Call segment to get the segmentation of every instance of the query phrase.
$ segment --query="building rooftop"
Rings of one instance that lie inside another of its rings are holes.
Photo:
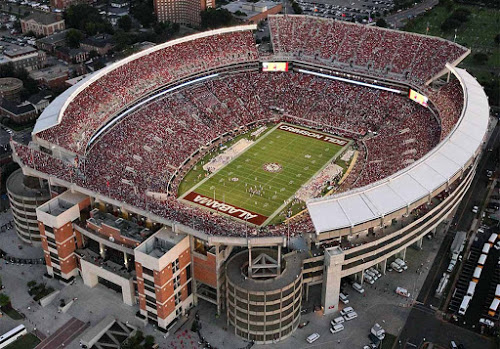
[[[249,19],[257,15],[267,11],[274,7],[282,5],[280,2],[275,2],[266,0],[262,0],[257,2],[250,2],[243,0],[239,0],[230,3],[221,7],[225,9],[234,14],[235,12],[239,11],[246,14],[246,16],[237,16],[243,19]]]
[[[157,232],[147,244],[145,244],[141,252],[145,253],[153,257],[158,258],[162,257],[166,253],[178,243],[186,236],[183,235],[175,234],[169,227],[164,227]]]
[[[36,11],[21,20],[26,21],[33,20],[40,24],[47,25],[58,22],[64,20],[57,14],[48,12],[40,12]]]
[[[246,276],[244,269],[248,267],[248,251],[243,251],[232,257],[226,264],[226,277],[235,285],[247,290],[255,292],[275,291],[291,284],[301,274],[302,266],[302,261],[306,258],[307,253],[294,252],[283,256],[285,268],[282,271],[280,275],[274,278],[265,279],[253,279]],[[276,251],[269,249],[257,249],[252,249],[252,256],[257,256],[261,253],[270,254],[273,258],[277,255]]]
[[[4,40],[0,40],[0,47],[2,55],[0,55],[0,58],[3,54],[3,56],[11,58],[29,54],[36,53],[37,51],[36,49],[32,47],[27,45],[23,46],[10,42]]]
[[[33,79],[38,80],[44,79],[49,81],[58,78],[63,77],[67,77],[69,69],[66,65],[59,64],[59,65],[49,67],[37,70],[32,71],[31,70],[30,75]]]
[[[28,99],[29,102],[36,105],[37,104],[41,101],[44,100],[49,100],[52,98],[52,94],[49,92],[45,91],[42,91],[30,96]]]
[[[76,192],[66,191],[60,195],[43,205],[38,208],[41,211],[49,214],[53,216],[58,216],[63,213],[70,208],[79,203],[86,198],[86,195]]]
[[[109,44],[114,44],[114,41],[112,36],[108,34],[100,34],[87,38],[82,41],[82,44],[88,45],[90,46],[102,48]]]
[[[135,276],[135,269],[128,270],[124,265],[121,265],[110,260],[106,260],[102,258],[99,254],[87,248],[83,249],[77,249],[75,252],[88,262],[100,267],[113,273],[121,277],[126,279],[130,279]]]
[[[62,41],[65,41],[68,30],[64,30],[62,31],[61,31],[37,40],[37,42],[46,44],[50,44],[52,45],[58,43]]]
[[[20,79],[9,77],[5,78],[1,78],[0,81],[0,91],[10,91],[14,89],[21,88],[23,87],[23,83]]]
[[[116,217],[111,214],[102,212],[96,209],[92,211],[92,217],[87,220],[89,222],[95,225],[100,226],[103,224],[119,230],[121,236],[129,238],[140,242],[144,240],[150,236],[151,232],[150,230],[131,221],[121,218]]]
[[[6,110],[11,113],[17,115],[19,115],[31,112],[35,110],[34,106],[30,103],[26,101],[23,102],[18,104],[10,101],[6,99],[2,99],[0,106],[2,109]]]
[[[18,196],[44,199],[44,202],[50,198],[50,194],[47,188],[42,188],[40,185],[40,180],[36,178],[24,176],[21,169],[18,169],[10,175],[7,181],[6,185],[10,193]]]

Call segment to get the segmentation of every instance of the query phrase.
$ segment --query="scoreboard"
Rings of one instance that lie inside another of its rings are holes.
[[[265,72],[286,72],[289,70],[289,66],[288,62],[263,62],[262,65],[262,71]]]
[[[409,94],[409,98],[416,102],[417,103],[421,104],[421,105],[426,107],[428,106],[427,101],[428,103],[428,97],[425,96],[411,89],[410,88]]]

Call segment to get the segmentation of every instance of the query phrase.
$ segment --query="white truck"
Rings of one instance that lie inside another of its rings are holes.
[[[377,323],[375,323],[373,327],[372,327],[370,332],[379,339],[382,340],[385,338],[385,330]]]
[[[462,252],[465,244],[467,233],[464,231],[458,231],[455,235],[454,239],[450,248],[451,258],[449,265],[446,272],[450,273],[452,272],[459,258],[460,253]]]

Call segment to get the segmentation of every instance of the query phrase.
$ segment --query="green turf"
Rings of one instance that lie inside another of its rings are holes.
[[[34,335],[30,333],[28,333],[6,347],[6,349],[31,349],[36,347],[40,342],[40,340]]]
[[[179,186],[178,192],[178,196],[181,196],[185,193],[200,181],[199,177],[203,179],[206,172],[200,164],[207,163],[213,158],[223,152],[223,150],[217,149],[216,151],[210,152],[203,157],[196,166],[193,167],[184,177],[181,182]],[[252,139],[251,133],[262,126],[259,126],[252,129],[247,132],[236,137],[224,144],[228,148],[237,142],[242,139]],[[269,123],[267,130],[262,133],[259,137],[263,137],[266,133],[270,131],[274,125]]]
[[[200,194],[220,201],[269,217],[280,211],[281,206],[295,194],[297,190],[309,180],[342,150],[342,146],[276,129],[274,129],[260,139],[231,162],[194,188],[190,190]],[[275,173],[265,171],[262,167],[268,163],[279,163],[282,167],[282,171]],[[261,195],[251,195],[246,191],[251,187],[261,189]],[[237,177],[237,181],[230,180]]]

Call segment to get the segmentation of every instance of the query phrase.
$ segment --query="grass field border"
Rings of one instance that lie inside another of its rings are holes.
[[[184,199],[187,195],[193,192],[202,185],[216,175],[222,170],[234,162],[238,158],[250,150],[282,125],[297,126],[326,136],[338,138],[348,142],[343,146],[330,158],[324,163],[322,167],[311,176],[301,187],[311,182],[322,171],[330,164],[338,159],[352,144],[353,140],[348,138],[325,132],[308,127],[287,122],[279,122],[273,127],[269,129],[251,145],[236,156],[223,166],[188,189],[177,199],[184,203],[193,206],[200,206],[195,203]],[[292,195],[269,216],[267,218],[262,224],[258,225],[248,222],[246,223],[253,226],[260,227],[267,225],[274,220],[276,216],[282,212],[284,208],[288,206],[297,192],[296,190]],[[206,207],[203,208],[234,219],[234,217],[223,212]],[[241,208],[246,210],[248,209],[243,207]]]

